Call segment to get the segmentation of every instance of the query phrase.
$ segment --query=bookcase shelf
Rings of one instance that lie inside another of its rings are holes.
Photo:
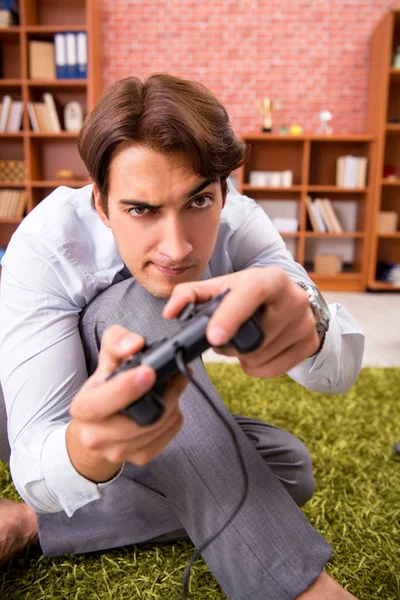
[[[393,68],[393,59],[397,48],[400,44],[400,7],[390,10],[376,26],[372,40],[367,119],[368,130],[377,138],[376,176],[374,183],[372,208],[369,231],[370,241],[370,262],[368,276],[368,288],[372,290],[400,290],[400,286],[377,280],[378,263],[383,262],[400,264],[400,122],[400,69]],[[378,227],[378,216],[381,211],[388,211],[397,214],[397,232],[380,233]],[[384,166],[393,168],[398,179],[384,179]]]
[[[372,134],[344,134],[328,136],[310,135],[296,136],[251,132],[243,135],[242,139],[249,146],[249,159],[238,172],[238,190],[255,199],[271,218],[279,216],[289,216],[298,220],[298,231],[294,233],[280,233],[296,261],[304,266],[321,289],[361,291],[366,288],[368,272],[368,241],[369,221],[373,199],[372,194],[376,156],[376,141]],[[313,231],[308,220],[306,204],[307,195],[313,198],[328,197],[338,216],[349,215],[342,224],[343,233],[324,233]],[[343,188],[336,185],[337,158],[350,154],[368,158],[367,186],[359,188]],[[266,171],[277,171],[290,170],[293,174],[293,187],[261,187],[249,184],[250,172],[255,170]],[[333,275],[313,272],[315,255],[325,253],[341,255],[343,263],[342,272]]]
[[[92,182],[80,158],[77,146],[78,132],[62,131],[58,133],[36,132],[32,130],[27,109],[27,102],[42,102],[44,93],[48,92],[52,94],[61,115],[66,103],[73,101],[79,102],[85,115],[92,110],[102,92],[100,51],[101,3],[95,0],[19,0],[20,25],[0,29],[0,40],[2,60],[0,74],[0,102],[6,94],[24,103],[24,111],[21,132],[0,134],[0,160],[24,160],[27,178],[22,182],[0,182],[1,191],[8,188],[25,190],[27,201],[27,213],[56,188],[61,185],[77,188]],[[87,32],[88,77],[84,79],[31,79],[29,67],[30,40],[54,41],[54,34],[65,32]],[[0,246],[6,246],[21,219],[2,219],[0,221]],[[76,177],[72,180],[59,180],[56,176],[57,170],[71,169]]]

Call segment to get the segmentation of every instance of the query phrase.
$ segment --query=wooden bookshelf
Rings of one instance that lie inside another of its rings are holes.
[[[44,93],[50,91],[61,114],[66,104],[71,101],[78,101],[83,108],[84,116],[93,109],[102,91],[101,72],[100,32],[101,27],[100,4],[97,0],[72,0],[68,2],[61,0],[19,0],[20,17],[18,26],[0,29],[0,43],[2,47],[2,78],[0,78],[0,101],[7,93],[15,100],[22,100],[24,104],[23,124],[21,132],[0,134],[0,160],[24,160],[26,172],[25,182],[20,183],[0,182],[0,190],[8,187],[26,190],[28,213],[45,197],[60,185],[79,187],[90,182],[88,174],[77,152],[77,132],[45,133],[32,131],[26,106],[29,101],[41,101]],[[54,34],[61,32],[77,32],[82,31],[87,32],[88,68],[88,77],[84,79],[33,80],[29,78],[29,41],[34,40],[54,41]],[[0,219],[0,246],[5,247],[22,219]],[[71,181],[60,181],[56,179],[56,172],[60,168],[74,171],[75,179]]]
[[[368,131],[377,138],[376,176],[374,180],[374,188],[369,235],[370,239],[370,261],[368,277],[368,288],[372,290],[400,291],[400,286],[395,286],[378,280],[376,276],[377,266],[380,261],[400,263],[400,69],[393,68],[393,59],[396,49],[400,44],[400,8],[394,8],[381,20],[375,29],[372,40],[367,119]],[[378,229],[378,216],[380,211],[392,211],[397,213],[398,217],[397,232],[390,234],[379,234]],[[393,166],[396,172],[397,180],[383,179],[385,165]]]
[[[250,155],[248,160],[238,173],[238,188],[240,192],[250,196],[258,202],[270,216],[287,215],[289,210],[300,221],[297,233],[282,233],[285,242],[296,261],[303,265],[321,290],[341,290],[362,291],[366,289],[368,273],[369,239],[369,226],[373,197],[373,173],[376,160],[376,142],[374,136],[369,134],[320,136],[314,135],[293,136],[268,133],[249,133],[241,137],[250,146]],[[345,223],[343,233],[322,233],[313,231],[308,219],[306,205],[306,196],[329,198],[334,206],[351,213],[351,230],[346,230]],[[336,186],[336,166],[337,158],[348,154],[368,158],[367,185],[362,188],[342,188]],[[289,170],[293,172],[293,184],[290,188],[280,187],[260,187],[249,184],[250,172],[255,170],[268,171],[278,171]],[[313,257],[319,252],[343,255],[343,272],[334,275],[313,273]]]

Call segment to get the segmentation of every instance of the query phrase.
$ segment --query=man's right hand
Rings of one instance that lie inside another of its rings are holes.
[[[183,417],[179,407],[179,399],[187,384],[187,380],[180,374],[174,377],[169,384],[164,396],[165,410],[160,420],[151,426],[141,427],[120,411],[139,398],[152,387],[155,381],[155,373],[152,368],[144,365],[124,372],[108,381],[106,379],[124,360],[141,350],[145,339],[116,324],[105,331],[102,341],[97,369],[76,395],[71,403],[70,412],[72,419],[67,428],[66,439],[67,448],[72,464],[81,475],[95,482],[105,482],[117,473],[124,461],[128,461],[138,465],[144,465],[160,454],[168,444],[178,433],[183,423]]]

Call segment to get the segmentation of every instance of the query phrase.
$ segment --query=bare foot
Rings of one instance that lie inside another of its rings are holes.
[[[355,596],[348,592],[339,584],[330,577],[324,572],[323,572],[310,588],[297,597],[297,600],[356,600]]]
[[[0,499],[0,565],[21,553],[26,547],[38,541],[38,529],[36,515],[34,511],[27,504],[6,499]]]

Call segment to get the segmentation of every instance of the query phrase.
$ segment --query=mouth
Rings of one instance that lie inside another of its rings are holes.
[[[155,263],[152,263],[157,270],[164,275],[175,277],[180,275],[186,272],[190,267],[180,268],[170,268],[164,267]]]

